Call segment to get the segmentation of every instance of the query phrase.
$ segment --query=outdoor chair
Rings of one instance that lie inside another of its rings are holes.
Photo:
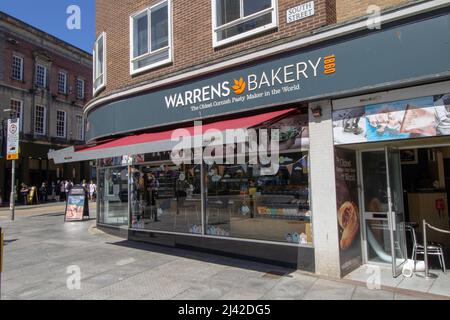
[[[414,271],[416,271],[417,257],[419,255],[425,255],[425,250],[424,245],[418,243],[416,233],[413,227],[409,226],[406,226],[406,230],[410,232],[412,236],[412,243],[413,247],[412,252],[412,260],[414,260]],[[431,243],[427,245],[427,255],[437,256],[439,260],[442,269],[446,274],[446,269],[445,262],[444,253],[443,249],[441,245],[436,243]]]

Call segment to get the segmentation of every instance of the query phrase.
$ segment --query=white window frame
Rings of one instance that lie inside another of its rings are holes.
[[[172,33],[173,29],[172,24],[172,0],[165,0],[159,2],[136,13],[130,16],[130,73],[132,75],[156,68],[160,66],[165,65],[172,62],[173,54],[173,37]],[[168,46],[151,52],[151,11],[156,7],[160,6],[165,3],[167,3],[168,13]],[[147,12],[148,24],[148,40],[149,52],[137,57],[133,58],[134,52],[134,18],[144,13]],[[134,69],[133,62],[134,62],[160,53],[164,51],[168,51],[168,58],[164,60],[149,65],[138,69]]]
[[[214,48],[222,46],[254,35],[260,33],[273,29],[277,28],[279,26],[278,11],[278,0],[271,0],[272,4],[271,8],[266,9],[259,12],[257,12],[246,17],[244,17],[244,11],[243,0],[240,0],[240,18],[220,26],[217,25],[217,0],[211,0],[212,6],[213,46]],[[251,20],[267,14],[272,12],[272,23],[248,31],[223,40],[218,40],[218,32],[225,29],[238,25],[247,21]]]
[[[94,96],[102,89],[106,87],[107,75],[106,51],[106,33],[102,32],[98,37],[95,42],[93,52],[93,94]],[[99,74],[97,73],[98,47],[100,40],[101,39],[102,39],[103,51],[103,57],[102,55],[103,63],[103,73]],[[96,81],[101,78],[102,78],[102,83],[97,87],[95,87]]]
[[[85,99],[85,80],[80,78],[77,78],[76,83],[76,96],[78,100],[82,100]],[[79,83],[82,83],[81,90],[81,97],[79,94]]]
[[[47,118],[46,120],[47,115],[47,111],[45,106],[41,105],[37,105],[35,106],[34,119],[34,133],[35,135],[44,136],[47,134],[47,123],[46,125]],[[36,127],[37,115],[38,107],[43,108],[43,124],[42,129],[43,127],[43,132],[37,132]]]
[[[46,88],[47,86],[47,67],[39,63],[36,63],[35,72],[35,82],[36,86],[42,88]],[[43,83],[42,87],[39,83],[38,85],[38,70],[39,68],[43,68],[44,72]]]
[[[67,136],[67,112],[63,110],[57,110],[56,113],[56,137],[61,138],[66,138]],[[59,113],[63,113],[64,114],[63,131],[63,135],[58,134],[58,128],[59,120],[58,115]]]
[[[19,104],[20,106],[20,112],[18,112],[19,116],[20,123],[19,124],[20,128],[20,132],[23,132],[23,116],[24,112],[23,107],[23,101],[18,99],[12,98],[10,100],[10,106],[11,110],[13,110],[13,106],[12,103],[15,102]],[[17,112],[16,115],[17,117]]]
[[[80,141],[84,141],[84,119],[83,115],[77,115],[75,116],[76,134],[76,140]],[[81,119],[80,123],[78,123],[78,119]]]
[[[68,77],[68,73],[64,71],[59,71],[58,74],[58,93],[63,94],[67,94],[67,89]],[[60,76],[63,75],[64,77],[64,90],[62,91],[60,91]]]
[[[11,71],[11,75],[12,79],[19,81],[23,81],[24,77],[24,58],[16,54],[13,54],[13,57],[11,66],[12,70]],[[20,60],[20,78],[18,78],[14,77],[13,70],[14,60],[16,59]]]

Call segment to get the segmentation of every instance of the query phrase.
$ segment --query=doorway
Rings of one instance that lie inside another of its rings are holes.
[[[420,243],[422,236],[422,221],[425,220],[432,225],[441,229],[448,230],[450,223],[448,211],[449,184],[448,173],[448,166],[450,159],[450,147],[446,145],[420,145],[397,148],[394,142],[387,146],[371,149],[359,150],[360,196],[363,245],[362,246],[364,263],[373,264],[392,265],[393,275],[398,276],[405,261],[412,256],[412,235],[410,227],[414,228]],[[450,240],[447,235],[431,231],[427,232],[428,240],[442,245],[444,249],[450,247]],[[439,268],[440,264],[436,259],[431,259],[431,265]]]
[[[400,151],[396,148],[386,147],[381,150],[364,151],[360,153],[362,177],[362,201],[364,245],[364,255],[366,263],[385,264],[391,264],[393,276],[396,277],[400,275],[403,265],[407,260],[407,253],[405,223],[405,214],[404,207]]]

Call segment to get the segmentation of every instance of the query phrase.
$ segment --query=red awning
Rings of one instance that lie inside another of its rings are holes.
[[[74,162],[115,157],[165,151],[171,150],[179,141],[172,141],[172,135],[176,129],[161,132],[137,134],[121,138],[114,139],[95,146],[86,146],[77,150],[72,147],[49,153],[49,159],[53,159],[56,163]],[[297,109],[286,109],[288,110],[277,111],[246,117],[220,121],[202,125],[201,130],[201,135],[210,130],[224,131],[234,129],[247,129],[288,114]],[[199,133],[199,127],[193,127],[181,128],[188,131],[191,136]]]

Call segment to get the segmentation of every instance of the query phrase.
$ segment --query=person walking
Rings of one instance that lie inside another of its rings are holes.
[[[91,180],[90,184],[89,185],[89,199],[92,201],[94,201],[96,197],[96,184]]]
[[[59,187],[60,189],[60,199],[61,201],[65,201],[66,199],[66,193],[65,189],[66,191],[65,185],[66,187],[66,181],[62,180]]]
[[[24,183],[22,183],[21,186],[20,192],[22,196],[24,205],[28,205],[28,196],[29,190],[28,186]]]
[[[48,193],[46,182],[42,182],[42,183],[39,189],[39,198],[41,203],[46,203],[47,201],[47,191]]]

